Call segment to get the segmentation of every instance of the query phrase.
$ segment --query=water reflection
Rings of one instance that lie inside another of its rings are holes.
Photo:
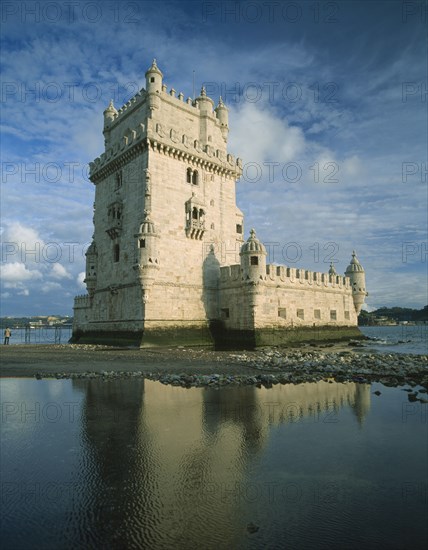
[[[270,389],[250,387],[220,389],[200,388],[184,389],[141,380],[93,380],[43,381],[9,379],[2,381],[2,501],[4,509],[1,537],[4,548],[113,548],[187,549],[338,548],[426,547],[426,413],[423,417],[422,403],[409,403],[406,391],[380,386],[382,395],[371,400],[373,388],[364,384],[319,382],[315,384],[277,385]],[[247,530],[251,522],[260,530]]]
[[[206,548],[239,547],[249,522],[247,502],[239,498],[239,491],[251,477],[252,469],[268,443],[271,426],[308,419],[315,422],[335,422],[340,408],[349,406],[361,423],[370,408],[370,386],[358,384],[331,384],[327,383],[277,386],[270,389],[246,388],[230,388],[223,390],[194,388],[189,390],[148,381],[106,383],[99,380],[72,382],[75,387],[85,391],[82,422],[86,452],[82,455],[81,474],[85,482],[85,517],[75,517],[86,543],[102,543],[114,547],[133,547],[170,548],[176,545],[180,548],[201,547]]]

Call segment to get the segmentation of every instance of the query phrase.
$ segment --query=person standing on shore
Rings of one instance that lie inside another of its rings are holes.
[[[9,340],[11,336],[11,332],[10,328],[7,327],[4,332],[4,345],[9,345]]]

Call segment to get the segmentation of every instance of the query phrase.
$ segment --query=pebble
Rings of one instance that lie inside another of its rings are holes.
[[[281,384],[315,382],[322,380],[334,381],[343,383],[348,381],[363,383],[379,382],[386,386],[392,387],[408,385],[412,389],[404,388],[408,393],[409,400],[422,400],[416,397],[415,386],[419,386],[422,393],[426,393],[428,388],[428,359],[426,355],[380,354],[349,351],[332,352],[328,350],[314,351],[309,347],[301,350],[281,348],[266,348],[252,352],[228,354],[227,359],[232,364],[242,365],[243,369],[250,368],[253,372],[246,374],[208,374],[155,372],[144,373],[140,371],[112,371],[104,370],[100,372],[70,373],[60,372],[53,375],[58,379],[85,379],[100,378],[105,381],[121,378],[144,378],[160,382],[164,384],[188,388],[197,387],[208,387],[213,388],[250,385],[260,387],[270,388],[274,385]],[[38,372],[35,378],[52,377],[52,375]],[[100,346],[83,346],[79,345],[79,349],[85,348],[91,350]],[[221,357],[216,357],[220,362],[225,360]],[[259,373],[254,375],[254,370]]]

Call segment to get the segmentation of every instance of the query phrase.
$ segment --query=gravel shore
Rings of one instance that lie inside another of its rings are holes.
[[[72,378],[97,378],[110,379],[128,377],[141,377],[183,387],[252,385],[270,387],[275,384],[314,382],[320,380],[351,381],[365,383],[376,381],[388,386],[423,386],[419,393],[425,393],[428,388],[428,359],[426,355],[379,354],[341,343],[337,345],[329,344],[317,347],[305,346],[298,348],[265,348],[254,351],[226,352],[208,350],[203,348],[129,349],[90,345],[40,345],[0,346],[1,377]],[[427,401],[420,397],[420,401]]]

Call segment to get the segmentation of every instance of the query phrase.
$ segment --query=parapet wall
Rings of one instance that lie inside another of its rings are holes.
[[[74,298],[74,309],[82,309],[89,308],[91,307],[91,303],[89,295],[79,295]]]
[[[298,268],[291,268],[284,266],[279,266],[269,263],[266,267],[266,275],[261,275],[259,280],[268,283],[274,283],[279,286],[293,288],[297,285],[303,285],[307,287],[328,287],[338,289],[351,290],[351,285],[349,277],[338,275],[329,275],[328,273],[316,272]],[[225,266],[220,268],[220,287],[228,287],[230,284],[235,285],[242,282],[242,272],[240,263],[235,265]]]

